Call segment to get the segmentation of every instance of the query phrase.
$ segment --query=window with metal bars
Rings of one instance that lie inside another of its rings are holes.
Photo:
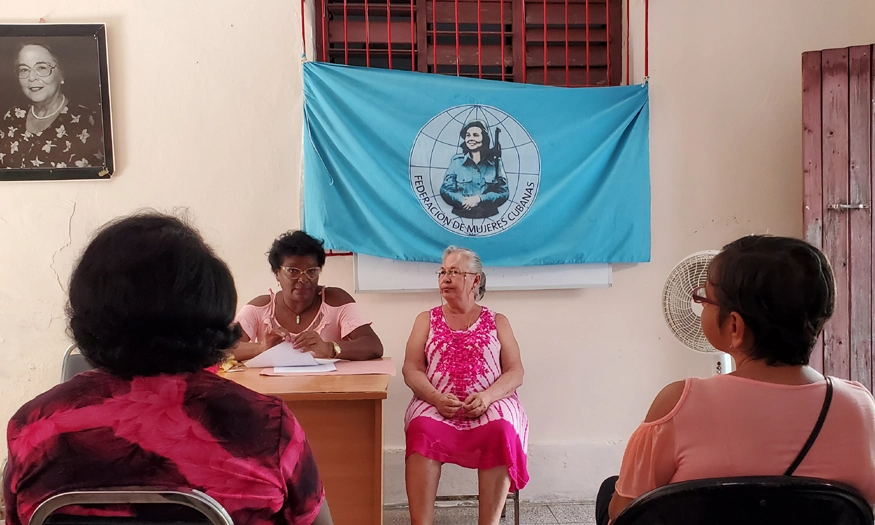
[[[620,85],[622,81],[622,0],[337,0],[315,0],[316,60],[327,62],[557,86],[597,86]]]

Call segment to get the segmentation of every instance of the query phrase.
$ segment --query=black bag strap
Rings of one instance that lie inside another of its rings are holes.
[[[793,462],[784,474],[786,476],[791,476],[803,460],[813,445],[823,425],[830,406],[833,393],[833,385],[831,377],[827,376],[826,379],[827,386],[826,393],[822,408],[817,421],[812,431],[803,447]]]

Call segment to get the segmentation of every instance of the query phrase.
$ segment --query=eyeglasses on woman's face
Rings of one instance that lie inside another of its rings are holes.
[[[17,66],[17,71],[18,79],[25,79],[29,77],[32,71],[36,73],[40,77],[48,77],[57,66],[44,62],[37,62],[32,68],[22,64]]]
[[[477,275],[473,272],[466,272],[458,270],[454,268],[448,270],[442,269],[436,272],[440,280],[448,276],[453,279],[460,275]]]
[[[281,266],[280,269],[283,270],[290,279],[295,280],[300,279],[302,275],[306,276],[308,279],[313,280],[317,279],[321,273],[322,269],[321,267],[313,267],[303,270],[295,267]]]
[[[694,303],[701,304],[709,304],[719,306],[719,304],[714,299],[707,297],[706,286],[701,286],[692,291],[692,299]]]

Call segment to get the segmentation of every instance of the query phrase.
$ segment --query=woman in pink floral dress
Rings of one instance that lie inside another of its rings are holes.
[[[518,345],[507,318],[475,303],[485,293],[485,277],[479,257],[472,251],[451,246],[445,250],[439,276],[440,293],[446,303],[418,315],[407,345],[403,375],[414,396],[405,414],[406,450],[406,482],[412,525],[429,525],[433,522],[434,506],[442,463],[451,463],[478,470],[479,494],[479,525],[497,525],[510,487],[521,489],[528,481],[526,462],[528,422],[516,393],[524,374]]]

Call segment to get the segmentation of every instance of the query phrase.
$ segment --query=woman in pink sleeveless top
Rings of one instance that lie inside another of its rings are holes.
[[[703,305],[701,321],[705,336],[714,347],[731,355],[737,364],[735,372],[706,379],[688,379],[667,385],[656,397],[642,425],[630,436],[618,477],[608,478],[600,489],[596,507],[596,523],[606,524],[634,499],[658,487],[672,483],[705,478],[785,474],[797,458],[819,418],[827,390],[827,380],[807,363],[824,324],[834,312],[835,286],[832,270],[822,251],[799,239],[749,235],[726,246],[710,265],[707,284],[694,292],[692,300]],[[861,384],[832,377],[833,393],[823,426],[793,474],[840,481],[855,488],[871,503],[875,503],[875,400]]]
[[[405,414],[406,450],[406,482],[412,525],[429,525],[433,522],[436,493],[443,462],[479,470],[479,525],[498,525],[509,487],[522,488],[528,480],[526,461],[528,422],[516,393],[524,374],[517,343],[507,318],[477,304],[485,291],[485,278],[479,258],[470,250],[450,247],[445,251],[439,277],[440,293],[446,303],[418,315],[408,342],[403,370],[405,381],[414,394]]]
[[[233,351],[236,360],[250,359],[283,341],[291,342],[295,347],[312,353],[319,358],[337,358],[351,360],[364,360],[383,357],[382,343],[352,297],[340,288],[319,286],[318,281],[327,257],[322,242],[301,231],[289,231],[275,240],[268,254],[268,260],[278,283],[279,291],[256,297],[241,309],[236,318],[243,331],[242,337]]]

